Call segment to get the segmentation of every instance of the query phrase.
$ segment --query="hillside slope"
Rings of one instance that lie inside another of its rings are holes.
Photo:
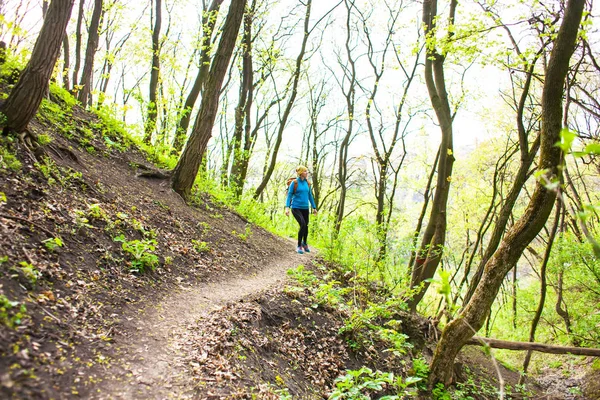
[[[37,159],[19,143],[2,137],[3,156],[0,165],[0,281],[0,299],[2,306],[0,332],[0,397],[39,398],[63,397],[66,387],[69,393],[83,395],[91,383],[80,380],[89,370],[105,364],[114,351],[112,343],[134,314],[172,293],[207,282],[256,273],[266,266],[293,253],[289,242],[247,222],[243,217],[215,204],[207,197],[194,207],[187,206],[179,196],[172,192],[166,180],[139,178],[137,172],[151,166],[145,158],[106,124],[75,106],[64,114],[52,102],[46,102],[37,119],[30,124],[30,130],[39,135],[47,135],[52,140],[45,148],[46,155]],[[13,154],[21,161],[21,168],[9,169],[16,164]]]
[[[335,275],[335,265],[320,269],[313,255],[295,255],[293,243],[263,230],[203,194],[190,206],[171,190],[167,180],[139,176],[157,169],[127,140],[114,121],[87,113],[55,93],[51,101],[46,101],[29,128],[48,144],[34,155],[13,138],[0,136],[0,398],[92,398],[96,399],[129,398],[324,398],[332,392],[335,380],[347,369],[369,368],[392,372],[403,379],[422,375],[436,340],[436,332],[428,320],[377,304],[377,288],[371,293],[347,280],[345,274]],[[468,393],[482,393],[475,398],[496,398],[497,376],[487,356],[477,349],[467,348],[459,359],[464,368],[456,371]],[[366,307],[371,302],[384,316],[374,325],[396,327],[401,334],[384,340],[368,328],[372,320],[354,320],[349,308],[342,305],[357,302]],[[546,386],[557,391],[540,398],[583,398],[576,391],[582,379],[567,381],[549,376]],[[284,282],[288,268],[305,280],[313,273],[296,267],[314,263],[313,269],[329,277],[310,278],[313,287]],[[500,367],[504,379],[514,389],[519,374]],[[391,341],[401,346],[390,352]],[[524,394],[513,389],[514,398]],[[527,390],[539,390],[532,384]]]

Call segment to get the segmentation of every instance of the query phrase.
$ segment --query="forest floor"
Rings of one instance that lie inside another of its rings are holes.
[[[37,399],[87,398],[158,399],[168,398],[233,399],[325,398],[334,389],[334,380],[348,370],[366,366],[406,377],[415,373],[414,359],[430,360],[437,335],[427,319],[403,313],[394,316],[411,344],[402,355],[384,351],[390,345],[372,337],[366,346],[357,346],[356,339],[369,333],[339,334],[350,315],[341,309],[315,301],[313,293],[286,280],[286,271],[305,267],[318,274],[328,274],[336,266],[326,265],[313,254],[296,255],[292,241],[273,235],[205,195],[190,206],[170,190],[167,180],[142,178],[139,173],[156,170],[146,156],[94,116],[75,107],[66,113],[46,105],[29,127],[34,133],[47,135],[53,140],[46,148],[46,157],[36,158],[8,136],[0,138],[0,398]],[[563,368],[544,372],[543,386],[529,385],[532,398],[559,399],[591,398],[598,377],[584,372],[565,377]],[[497,398],[498,379],[489,359],[479,349],[469,348],[460,356],[462,389],[481,394],[473,398]],[[501,366],[501,373],[515,398],[523,397],[515,390],[518,374]],[[571,370],[587,371],[587,364],[571,365]],[[332,285],[330,295],[339,290]],[[53,100],[64,109],[59,98]],[[22,166],[14,168],[17,158]]]

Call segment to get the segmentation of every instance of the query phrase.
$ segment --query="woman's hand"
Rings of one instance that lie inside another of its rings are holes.
[[[313,215],[314,213],[316,216],[317,212],[317,209],[313,209],[312,213],[313,211]]]
[[[285,215],[288,216],[289,216],[290,212],[290,210],[291,209],[287,208],[285,210]]]

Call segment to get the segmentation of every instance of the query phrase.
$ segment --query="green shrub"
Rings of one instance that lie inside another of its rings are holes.
[[[143,273],[149,269],[154,270],[159,263],[159,259],[153,252],[156,248],[156,241],[144,239],[142,240],[133,240],[129,241],[125,240],[124,235],[119,235],[112,240],[122,243],[122,249],[129,257],[130,266],[129,267],[130,271]]]
[[[23,319],[26,315],[26,306],[15,301],[11,301],[4,295],[0,293],[0,324],[12,329],[16,326],[21,324]]]

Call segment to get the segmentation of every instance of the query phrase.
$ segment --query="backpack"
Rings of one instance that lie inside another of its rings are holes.
[[[291,193],[295,194],[297,190],[298,184],[298,182],[297,178],[288,178],[286,184],[286,191],[288,191],[293,181],[293,192]],[[310,183],[307,179],[307,182],[310,190]]]

